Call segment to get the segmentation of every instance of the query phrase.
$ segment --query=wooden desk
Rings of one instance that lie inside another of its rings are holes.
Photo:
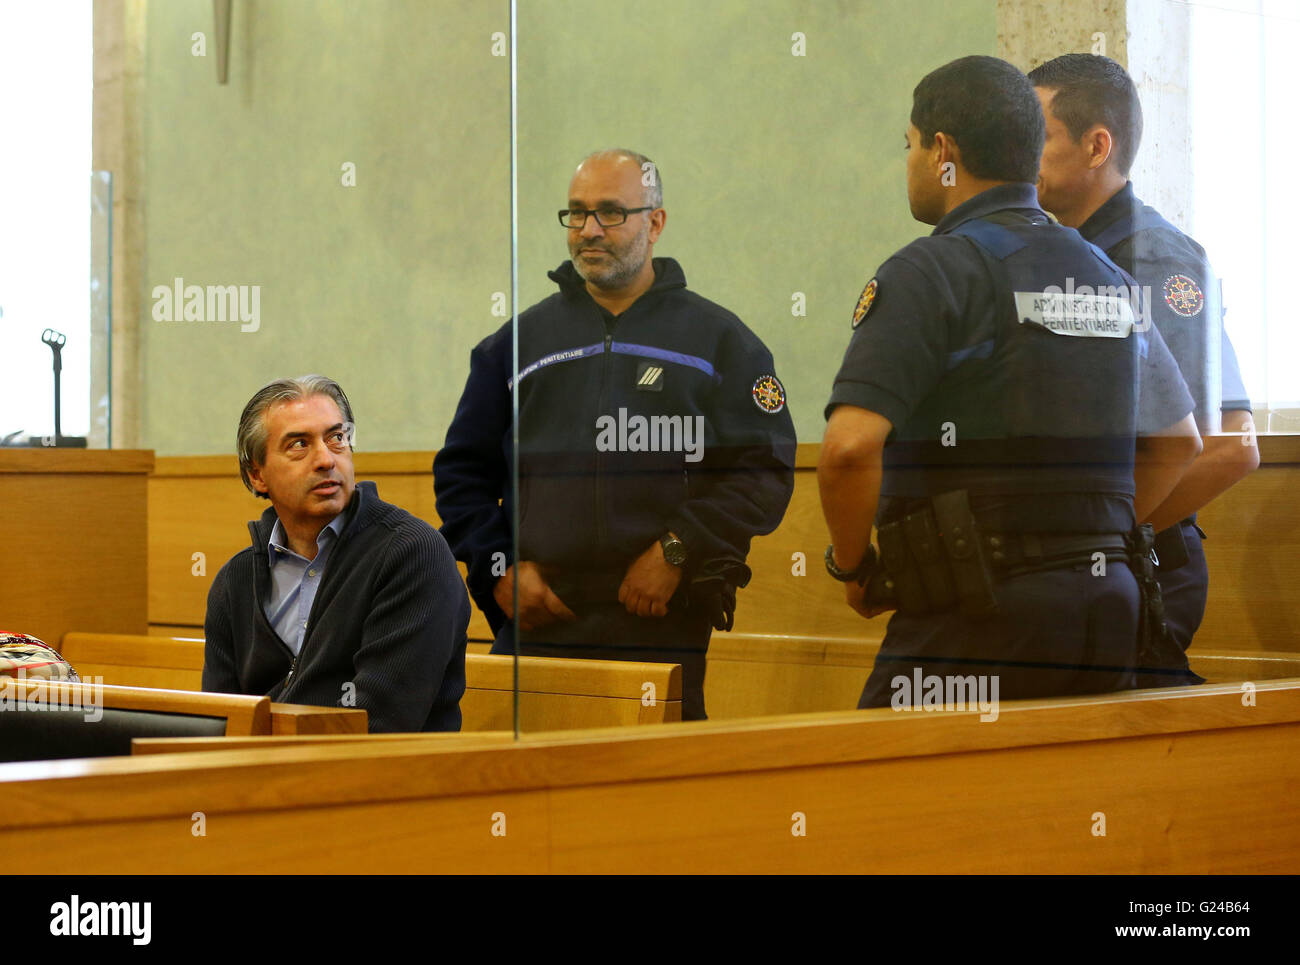
[[[0,449],[0,511],[3,515],[3,550],[0,554],[0,629],[31,634],[57,648],[65,632],[73,629],[123,633],[145,633],[147,624],[147,480],[154,467],[153,451],[110,450]]]
[[[1300,680],[1262,682],[1251,705],[1233,685],[1003,704],[997,722],[983,723],[977,713],[896,713],[888,709],[734,721],[708,721],[532,735],[520,740],[346,738],[312,745],[0,765],[0,849],[20,849],[41,873],[518,873],[522,872],[635,873],[1295,873],[1300,867],[1300,829],[1292,802],[1300,768]],[[197,809],[209,816],[206,837],[191,835],[191,817]],[[795,812],[806,817],[806,835],[791,835]],[[1091,833],[1097,811],[1106,816],[1106,837]]]

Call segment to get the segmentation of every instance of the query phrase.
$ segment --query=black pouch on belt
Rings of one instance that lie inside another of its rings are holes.
[[[880,526],[876,532],[881,566],[892,583],[898,611],[905,614],[922,614],[928,612],[930,608],[917,564],[909,552],[903,521],[899,520]]]
[[[1156,555],[1158,565],[1162,571],[1168,571],[1179,568],[1188,562],[1190,557],[1185,543],[1182,523],[1180,522],[1157,533],[1154,538],[1153,548]]]
[[[908,546],[917,565],[925,594],[931,608],[937,610],[947,609],[957,605],[959,597],[934,511],[928,506],[904,516],[903,524]]]
[[[933,496],[934,513],[947,551],[962,612],[967,616],[977,618],[990,616],[998,610],[997,601],[993,591],[994,582],[991,568],[985,556],[983,539],[970,508],[967,490],[957,490]]]
[[[1137,581],[1140,597],[1138,640],[1138,659],[1141,669],[1138,675],[1138,686],[1143,687],[1204,683],[1205,679],[1192,671],[1186,655],[1168,634],[1161,591],[1150,556],[1155,540],[1150,524],[1141,524],[1128,535],[1129,565]]]

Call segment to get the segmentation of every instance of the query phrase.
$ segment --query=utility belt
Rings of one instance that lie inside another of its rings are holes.
[[[985,531],[972,514],[966,489],[933,496],[929,504],[877,529],[880,562],[868,584],[868,601],[895,606],[901,612],[913,616],[959,608],[967,617],[989,617],[999,610],[993,586],[1003,580],[1030,573],[1098,563],[1097,552],[1110,561],[1128,562],[1130,549],[1124,533],[1068,535]]]
[[[1154,530],[1146,523],[1129,532],[1070,535],[984,531],[971,512],[968,490],[957,490],[931,497],[930,504],[878,528],[879,561],[866,582],[866,600],[869,604],[891,606],[906,615],[922,615],[956,609],[972,619],[988,618],[1000,612],[993,586],[1002,581],[1026,574],[1085,565],[1095,569],[1102,560],[1127,563],[1137,582],[1140,595],[1138,659],[1143,668],[1164,668],[1192,675],[1183,652],[1168,636],[1164,620],[1164,608],[1153,559]]]

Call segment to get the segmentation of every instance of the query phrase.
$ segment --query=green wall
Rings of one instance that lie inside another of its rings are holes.
[[[170,283],[261,285],[261,330],[244,334],[232,323],[144,321],[144,443],[163,455],[230,452],[240,407],[260,384],[281,375],[321,370],[342,382],[357,409],[360,449],[375,450],[437,448],[463,386],[471,346],[503,322],[492,314],[493,292],[509,292],[509,62],[492,54],[492,33],[510,29],[506,3],[443,0],[235,3],[229,85],[217,85],[210,2],[180,0],[149,4],[145,149],[147,290]],[[618,145],[645,152],[662,167],[669,221],[655,253],[679,259],[692,288],[738,313],[771,347],[803,442],[821,439],[822,407],[849,336],[849,318],[861,287],[885,256],[924,230],[907,214],[902,147],[912,87],[925,72],[959,55],[994,52],[996,0],[955,0],[923,18],[915,2],[792,2],[788,0],[614,0],[598,4],[519,0],[519,305],[529,305],[554,290],[544,274],[567,257],[563,232],[555,222],[574,165],[593,149]],[[190,54],[194,31],[208,33],[208,57]],[[356,187],[341,186],[341,164],[356,163]],[[807,317],[790,314],[794,292],[806,294]],[[792,56],[795,32],[804,34],[805,56]]]
[[[144,441],[160,454],[233,452],[238,413],[256,388],[275,377],[321,371],[341,381],[357,413],[359,449],[435,449],[460,393],[472,345],[504,321],[491,315],[492,292],[510,290],[509,213],[509,58],[491,56],[491,33],[510,30],[506,3],[381,0],[342,3],[299,0],[234,3],[228,86],[218,86],[209,0],[149,3],[145,143],[147,291],[180,275],[188,283],[261,285],[261,330],[243,334],[235,324],[144,321]],[[207,58],[191,56],[191,33],[208,33]],[[356,187],[341,185],[343,163],[356,164]]]

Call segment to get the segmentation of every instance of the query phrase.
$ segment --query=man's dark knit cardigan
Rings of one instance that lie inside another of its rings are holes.
[[[271,585],[267,544],[277,518],[273,507],[249,525],[253,545],[237,554],[218,571],[209,594],[205,625],[206,643],[202,683],[204,691],[266,695],[279,702],[366,709],[371,732],[460,730],[459,700],[465,689],[464,661],[470,608],[467,593],[447,544],[436,530],[404,510],[379,500],[374,482],[359,482],[345,514],[348,518],[330,553],[297,659],[271,626],[263,610]]]

